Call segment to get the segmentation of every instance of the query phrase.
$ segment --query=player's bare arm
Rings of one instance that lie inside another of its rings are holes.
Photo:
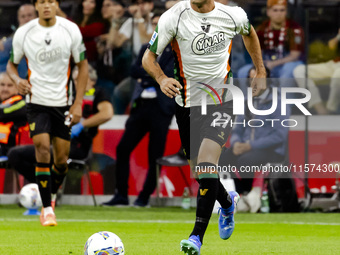
[[[85,93],[86,86],[88,77],[88,63],[86,59],[78,63],[77,64],[79,72],[77,80],[76,92],[76,96],[75,100],[73,104],[70,108],[68,116],[66,116],[66,119],[72,120],[70,122],[70,126],[77,124],[80,120],[82,116],[82,108],[83,96]]]
[[[249,35],[243,36],[243,40],[247,50],[251,57],[254,65],[256,69],[256,75],[253,81],[252,82],[251,86],[253,90],[253,96],[258,96],[262,94],[266,89],[266,72],[265,67],[263,63],[261,49],[258,37],[254,28],[251,25],[251,29]]]
[[[7,66],[7,72],[9,76],[17,87],[18,89],[19,94],[24,95],[29,94],[31,91],[31,86],[28,81],[28,80],[20,78],[18,72],[17,67],[18,69],[18,65],[15,64],[10,61],[8,61]]]
[[[183,89],[180,83],[176,80],[172,78],[167,77],[162,70],[157,61],[157,55],[148,49],[147,49],[144,54],[142,61],[143,68],[144,68],[147,73],[154,79],[155,79],[160,86],[162,92],[169,97],[172,98],[178,94],[179,94],[179,89]]]

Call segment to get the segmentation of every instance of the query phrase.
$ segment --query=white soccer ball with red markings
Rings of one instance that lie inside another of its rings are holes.
[[[34,183],[32,183],[24,186],[21,190],[19,194],[19,201],[21,205],[28,209],[37,209],[42,206],[42,203],[39,190],[38,185]]]
[[[106,231],[102,231],[92,235],[87,241],[84,247],[84,255],[124,255],[124,246],[120,238],[115,234],[111,232]]]

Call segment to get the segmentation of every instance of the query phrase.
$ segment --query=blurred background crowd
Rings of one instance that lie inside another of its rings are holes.
[[[272,78],[280,78],[284,81],[278,86],[307,86],[313,94],[308,106],[314,114],[339,114],[338,98],[340,98],[339,66],[336,60],[338,54],[338,43],[340,39],[340,0],[326,0],[321,2],[314,0],[284,0],[280,1],[252,0],[219,0],[222,4],[243,7],[247,13],[251,24],[256,28],[262,47],[264,60]],[[57,14],[77,23],[82,33],[87,50],[88,61],[96,69],[98,77],[96,86],[104,88],[110,97],[116,114],[129,114],[132,105],[131,101],[136,83],[140,82],[140,78],[133,77],[132,65],[137,58],[142,45],[149,42],[158,20],[153,21],[153,17],[161,15],[164,11],[174,5],[178,1],[146,0],[61,0],[61,11]],[[29,0],[16,1],[0,0],[0,72],[4,72],[9,55],[11,44],[11,37],[17,28],[36,16],[33,6],[22,4],[30,4]],[[251,60],[243,45],[241,37],[235,37],[233,43],[231,69],[235,78],[248,78],[251,66]],[[24,60],[19,69],[20,75],[27,76]],[[309,80],[307,85],[304,79],[307,70],[305,64],[312,64],[308,70]]]

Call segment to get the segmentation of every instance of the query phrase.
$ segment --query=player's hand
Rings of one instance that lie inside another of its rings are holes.
[[[175,96],[180,94],[179,90],[183,88],[182,87],[180,83],[176,80],[175,79],[164,76],[164,77],[159,83],[161,91],[167,96],[171,98],[172,98]]]
[[[258,73],[257,71],[257,73],[254,79],[253,79],[251,84],[252,92],[253,97],[259,96],[267,89],[266,80],[266,73]]]
[[[16,85],[18,89],[19,94],[24,95],[30,94],[31,92],[31,86],[28,81],[29,80],[22,79],[20,78],[16,81]]]
[[[67,125],[70,127],[78,123],[80,120],[82,116],[82,105],[80,104],[73,104],[70,108],[68,113],[65,119],[65,123],[66,121],[70,124]]]

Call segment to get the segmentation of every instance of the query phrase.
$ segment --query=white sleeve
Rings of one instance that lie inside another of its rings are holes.
[[[78,27],[74,22],[72,25],[72,29],[71,33],[72,37],[72,46],[71,50],[73,58],[76,64],[77,63],[78,63],[85,59],[86,59],[86,47],[85,47],[81,33]]]
[[[127,19],[125,22],[124,22],[119,30],[119,34],[123,34],[126,38],[130,39],[131,38],[133,25],[132,22],[132,18]]]
[[[176,35],[176,21],[174,18],[175,16],[171,9],[162,14],[158,22],[158,24],[153,34],[149,43],[149,49],[156,54],[159,55],[162,53],[165,48]]]
[[[10,56],[10,60],[15,64],[19,64],[21,60],[24,55],[23,45],[24,35],[24,31],[20,28],[15,32],[12,43],[12,48]]]
[[[240,7],[233,7],[231,8],[235,8],[234,15],[233,15],[235,20],[236,26],[236,30],[237,34],[245,35],[249,35],[251,26],[248,19],[246,12]]]

